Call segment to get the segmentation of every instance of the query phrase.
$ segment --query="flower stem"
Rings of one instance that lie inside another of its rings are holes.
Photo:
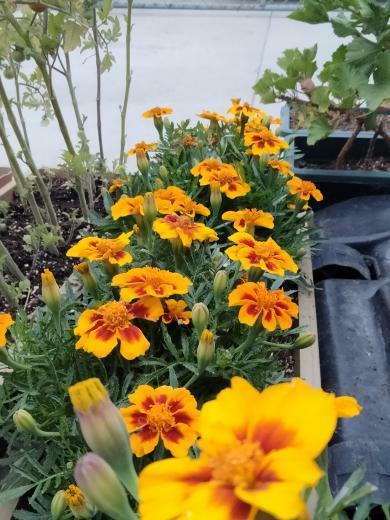
[[[197,374],[193,374],[191,377],[184,386],[184,388],[187,388],[191,386],[194,382],[198,380],[201,374],[199,373]]]
[[[120,114],[121,116],[121,129],[120,152],[119,164],[123,165],[125,156],[124,149],[125,149],[126,131],[126,117],[127,113],[128,103],[131,81],[131,62],[130,60],[131,56],[130,52],[131,36],[132,24],[131,20],[132,10],[132,6],[133,0],[128,0],[127,5],[126,28],[126,65],[125,88],[125,92],[124,99]]]
[[[1,348],[0,351],[0,362],[1,362],[11,368],[17,370],[27,370],[29,367],[26,365],[17,362],[9,357],[5,348]]]
[[[248,348],[252,346],[260,331],[262,326],[258,319],[255,324],[250,328],[248,335],[245,341],[238,346],[234,353],[237,354],[241,354],[245,352]]]

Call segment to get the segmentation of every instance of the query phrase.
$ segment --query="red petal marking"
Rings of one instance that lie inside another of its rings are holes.
[[[229,191],[236,191],[237,189],[237,185],[232,182],[230,183],[229,184]]]
[[[273,421],[271,422],[259,424],[252,434],[252,439],[260,444],[262,450],[267,453],[275,449],[282,449],[291,446],[295,436],[295,432],[287,429],[279,422]]]
[[[176,215],[168,215],[163,219],[166,221],[172,223],[176,223],[178,220],[178,216]]]
[[[184,476],[179,480],[181,481],[190,484],[199,484],[201,483],[210,481],[212,477],[212,469],[208,467],[204,467],[199,469],[188,475]]]
[[[179,412],[175,414],[174,417],[176,424],[181,423],[183,423],[189,425],[192,423],[192,419],[187,413],[183,412]]]
[[[134,410],[136,411],[132,412],[127,416],[131,422],[134,427],[136,427],[140,428],[146,425],[147,423],[147,415],[138,410]]]
[[[151,406],[153,406],[155,403],[154,399],[152,397],[148,397],[143,401],[142,401],[141,405],[145,410],[149,410]]]
[[[166,394],[161,394],[156,397],[156,403],[163,404],[167,402],[168,398]]]
[[[258,301],[257,300],[256,296],[251,293],[245,293],[240,297],[243,301],[243,299],[252,300],[254,302]]]
[[[115,334],[115,332],[111,331],[111,330],[104,326],[99,326],[101,327],[96,328],[96,333],[95,335],[96,339],[99,339],[103,341],[107,341],[112,338]]]
[[[275,306],[276,307],[278,307],[284,310],[288,311],[289,307],[287,303],[283,302],[277,302]]]
[[[124,340],[125,340],[130,343],[138,342],[143,335],[141,331],[138,327],[131,325],[128,327],[120,330],[120,333]]]
[[[151,430],[148,426],[146,426],[136,433],[141,439],[143,441],[151,440],[151,439],[156,437],[157,436],[156,432]]]
[[[247,256],[247,258],[251,264],[257,264],[259,262],[259,258],[255,251],[250,251],[249,254],[245,255]]]
[[[163,436],[169,440],[171,442],[177,443],[183,438],[183,434],[175,427],[172,427],[172,428],[168,430],[163,432]]]
[[[255,244],[253,239],[245,238],[244,239],[240,239],[238,243],[241,245],[241,244],[246,245],[250,247],[254,247]]]
[[[264,315],[264,320],[267,321],[271,321],[273,316],[272,310],[270,308]]]
[[[238,221],[238,225],[241,227],[245,227],[245,221],[243,218]]]
[[[237,497],[235,496],[233,487],[225,486],[221,485],[216,488],[215,491],[214,497],[217,504],[229,507],[230,511],[230,520],[246,520],[250,518],[250,514],[252,506],[242,501]]]
[[[268,261],[265,261],[265,263],[267,267],[270,271],[273,270],[277,270],[278,267],[277,266],[274,262],[270,261],[266,260]]]
[[[259,310],[258,306],[254,304],[249,304],[248,306],[247,304],[246,311],[247,313],[253,316],[257,316],[261,311],[261,309]]]
[[[177,412],[181,407],[182,409],[182,401],[173,399],[169,401],[169,408],[172,413],[173,413]]]
[[[126,254],[126,252],[124,251],[120,251],[116,252],[113,256],[114,258],[118,260],[119,259],[123,258]]]
[[[146,290],[143,288],[136,288],[135,291],[137,295],[141,296],[147,294]]]
[[[135,302],[135,303],[128,305],[127,306],[128,311],[132,314],[134,318],[143,318],[149,315],[149,310],[145,305],[140,302]]]

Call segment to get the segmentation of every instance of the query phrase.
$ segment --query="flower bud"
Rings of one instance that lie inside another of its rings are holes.
[[[72,484],[67,489],[64,493],[64,498],[66,503],[71,511],[73,515],[76,519],[89,519],[93,517],[96,512],[95,508],[85,496],[80,489],[76,486]]]
[[[268,167],[268,163],[270,159],[270,158],[269,154],[265,152],[259,158],[260,169],[264,170]]]
[[[128,431],[120,413],[110,399],[106,389],[98,378],[91,378],[75,384],[68,389],[69,394],[73,407],[78,418],[83,436],[89,448],[108,462],[133,496],[137,494],[136,487],[136,476],[133,464]]]
[[[42,299],[46,304],[53,314],[59,313],[60,301],[60,292],[59,287],[52,272],[48,269],[44,269],[43,273],[41,273],[42,289]]]
[[[274,132],[275,136],[279,137],[281,133],[281,126],[279,126],[275,128]]]
[[[136,518],[129,505],[125,491],[112,468],[100,457],[92,453],[88,453],[81,458],[77,463],[74,473],[77,484],[89,501],[95,505],[97,509],[109,517],[115,520],[130,520]]]
[[[295,349],[303,349],[307,348],[311,346],[315,343],[316,339],[316,336],[311,334],[305,334],[307,335],[302,335],[298,337],[298,338],[293,344],[292,348]]]
[[[164,188],[164,184],[162,180],[161,179],[157,177],[154,182],[154,186],[155,190],[163,189]]]
[[[149,192],[144,195],[143,209],[145,221],[150,224],[154,221],[157,215],[157,207],[154,195],[152,192]]]
[[[222,252],[218,251],[212,255],[212,263],[215,268],[219,267],[225,258],[225,256]]]
[[[164,124],[161,117],[154,117],[153,119],[154,121],[154,125],[158,132],[160,137],[162,137],[163,130]]]
[[[222,203],[222,195],[219,186],[212,186],[211,184],[210,203],[214,213],[216,214],[218,213]]]
[[[269,115],[268,114],[264,114],[262,121],[262,123],[265,127],[269,128],[271,123],[271,119]]]
[[[161,165],[159,169],[160,176],[162,180],[167,181],[169,180],[169,173],[167,169],[164,165]]]
[[[209,321],[209,311],[207,306],[203,303],[196,303],[192,309],[192,321],[195,328],[199,337],[203,331],[207,326]]]
[[[259,281],[262,276],[264,272],[261,268],[257,267],[250,267],[249,271],[248,272],[248,281],[252,282],[256,282]]]
[[[81,262],[73,267],[74,270],[80,274],[85,288],[88,293],[90,293],[95,299],[97,296],[97,283],[95,278],[90,269],[89,262]]]
[[[163,120],[163,125],[166,131],[169,130],[171,123],[168,117],[164,117]]]
[[[197,354],[198,368],[200,372],[203,372],[213,359],[215,351],[215,345],[214,336],[212,332],[208,329],[204,329],[200,337],[197,350]]]
[[[35,419],[33,417],[29,412],[23,409],[18,409],[13,415],[13,420],[15,425],[17,429],[20,433],[28,433],[40,437],[46,438],[57,437],[61,435],[57,432],[48,432],[41,430]]]
[[[51,503],[51,514],[52,520],[61,520],[62,517],[66,509],[67,505],[64,494],[65,494],[63,490],[59,490],[54,496]]]
[[[225,270],[221,270],[216,273],[216,274],[214,278],[213,285],[214,295],[216,299],[220,298],[226,290],[228,282],[228,276],[226,271]]]
[[[149,169],[149,160],[147,156],[144,151],[142,151],[136,153],[137,166],[143,176],[147,176]]]

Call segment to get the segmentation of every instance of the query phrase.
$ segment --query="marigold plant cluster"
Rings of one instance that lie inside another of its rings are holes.
[[[25,485],[27,474],[35,511],[52,511],[52,519],[70,513],[76,518],[90,518],[97,513],[101,518],[171,520],[181,518],[235,520],[251,520],[259,512],[278,519],[291,520],[307,517],[304,491],[317,485],[325,471],[316,462],[334,433],[338,417],[352,417],[361,411],[353,397],[335,397],[283,372],[281,357],[295,348],[310,347],[312,340],[300,327],[295,283],[300,279],[299,264],[311,245],[310,202],[323,199],[317,186],[296,177],[284,155],[289,144],[279,136],[278,121],[245,102],[234,98],[225,115],[206,110],[198,114],[202,120],[192,126],[188,120],[175,125],[167,116],[174,111],[168,107],[153,107],[142,115],[153,120],[158,136],[154,143],[136,142],[129,148],[129,174],[121,170],[102,191],[106,215],[93,215],[94,231],[72,244],[66,255],[75,260],[73,280],[61,292],[50,272],[42,275],[43,306],[32,317],[0,315],[1,360],[14,370],[6,375],[2,391],[3,419],[14,417],[14,425],[2,429],[10,443],[10,472],[5,489]],[[13,453],[22,446],[26,453],[23,475],[19,472],[20,459]]]

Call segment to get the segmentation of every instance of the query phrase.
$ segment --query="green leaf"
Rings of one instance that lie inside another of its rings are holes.
[[[319,116],[313,120],[309,127],[309,133],[307,141],[308,145],[314,145],[318,141],[325,138],[333,131],[333,127],[332,127],[327,119],[323,116]]]
[[[10,489],[0,492],[0,504],[3,504],[11,501],[16,499],[20,497],[35,487],[36,487],[37,483],[33,483],[27,485],[21,486],[11,489]]]
[[[71,21],[66,21],[63,27],[64,31],[64,52],[69,52],[77,48],[81,43],[81,37],[85,34],[85,29],[76,23]]]
[[[326,112],[328,108],[330,103],[329,96],[329,87],[325,86],[317,86],[319,87],[315,87],[311,93],[311,98],[312,102],[318,104],[319,110],[321,112]]]
[[[328,22],[329,20],[327,9],[324,2],[320,2],[317,0],[304,0],[304,4],[303,7],[299,7],[288,16],[291,19],[308,23],[313,24]]]
[[[358,35],[358,31],[354,28],[352,23],[350,19],[343,13],[334,18],[331,22],[334,32],[336,36],[343,37]]]
[[[174,388],[178,388],[179,385],[178,380],[174,369],[171,365],[169,368],[169,384]]]
[[[257,81],[253,87],[254,91],[260,96],[262,103],[271,103],[275,102],[277,98],[275,91],[275,82],[282,76],[274,72],[269,69],[266,69],[263,74],[261,78]]]
[[[363,37],[359,36],[354,38],[352,42],[347,46],[346,58],[346,62],[356,67],[361,66],[372,66],[372,64],[375,60],[375,56],[381,51],[380,47],[375,43],[370,41]]]
[[[111,10],[112,6],[112,0],[103,0],[102,7],[100,13],[100,15],[102,19],[106,19]]]

